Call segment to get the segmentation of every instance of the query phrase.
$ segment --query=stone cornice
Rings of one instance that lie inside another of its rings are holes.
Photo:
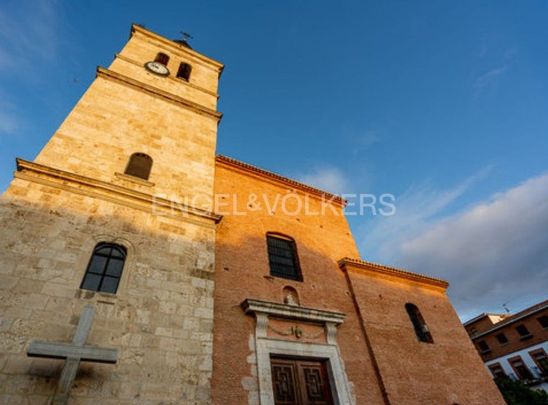
[[[246,299],[240,304],[246,314],[265,314],[280,318],[293,319],[312,322],[339,324],[343,323],[345,316],[345,314],[339,312],[315,309],[271,302],[252,299]]]
[[[103,67],[97,67],[97,76],[105,79],[114,81],[140,90],[144,92],[163,99],[180,105],[201,115],[209,116],[219,122],[222,117],[222,113],[205,107],[193,102],[154,87]]]
[[[124,187],[111,183],[64,171],[40,164],[17,158],[17,170],[14,177],[54,187],[72,191],[81,194],[113,202],[133,208],[149,212],[153,210],[157,215],[186,220],[191,219],[216,223],[220,222],[223,217],[209,211],[187,205]]]
[[[345,257],[338,262],[339,266],[343,271],[354,270],[362,272],[371,272],[397,278],[404,279],[432,286],[446,290],[449,285],[447,281],[400,269],[356,259]]]
[[[133,176],[125,174],[126,173],[115,172],[114,174],[117,178],[134,183],[141,186],[150,187],[154,187],[155,183]]]
[[[295,189],[310,195],[338,205],[344,207],[346,203],[340,196],[330,193],[324,191],[307,185],[291,179],[240,161],[221,155],[216,155],[216,162],[219,164],[253,176],[268,180],[278,185],[281,185]]]
[[[130,34],[130,36],[137,32],[142,34],[161,43],[176,52],[178,52],[199,60],[207,64],[216,69],[219,73],[223,71],[224,66],[222,63],[204,55],[194,50],[181,45],[176,42],[147,29],[140,25],[136,24],[132,24]]]

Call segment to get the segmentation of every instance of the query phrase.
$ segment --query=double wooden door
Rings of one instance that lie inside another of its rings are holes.
[[[327,371],[327,361],[319,360],[294,359],[286,358],[271,358],[271,365],[274,400],[276,405],[329,405],[333,404],[332,396]]]

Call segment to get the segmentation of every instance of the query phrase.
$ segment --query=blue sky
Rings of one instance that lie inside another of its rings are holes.
[[[220,110],[225,114],[219,129],[219,152],[336,192],[396,195],[397,213],[392,217],[369,216],[348,217],[364,259],[400,266],[450,280],[450,295],[463,319],[482,311],[500,311],[505,302],[513,311],[545,298],[548,290],[548,80],[548,4],[544,1],[507,2],[503,1],[397,1],[304,2],[118,1],[114,2],[6,0],[0,6],[0,189],[5,189],[11,179],[15,156],[33,159],[93,79],[96,65],[108,66],[127,39],[131,22],[136,22],[169,37],[177,37],[180,30],[193,34],[193,48],[227,64],[220,84]]]

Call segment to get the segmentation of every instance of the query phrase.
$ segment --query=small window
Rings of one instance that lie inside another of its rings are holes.
[[[298,260],[296,245],[293,239],[277,235],[267,234],[267,244],[270,269],[270,274],[273,276],[300,281],[302,281],[302,277]]]
[[[504,333],[500,333],[495,336],[500,344],[504,344],[508,343],[508,339]]]
[[[477,342],[478,348],[479,348],[481,353],[483,354],[491,352],[491,350],[487,342],[483,341],[479,341]]]
[[[155,58],[154,61],[163,65],[166,66],[168,65],[170,59],[168,55],[164,53],[158,53]]]
[[[530,356],[536,364],[541,375],[544,376],[548,376],[548,358],[544,350],[544,349],[541,348],[530,352],[529,353]]]
[[[187,81],[189,81],[192,68],[188,63],[180,63],[177,74],[177,77],[183,79]]]
[[[529,338],[533,336],[531,334],[525,325],[517,325],[515,329],[519,334],[522,340],[528,339]]]
[[[493,364],[488,366],[492,374],[495,379],[499,378],[503,378],[506,377],[506,374],[503,369],[500,363],[495,363]]]
[[[417,306],[408,302],[405,306],[409,317],[414,327],[415,332],[417,337],[419,341],[427,343],[433,343],[433,339],[428,327]]]
[[[125,171],[125,174],[140,178],[146,180],[149,178],[152,165],[152,158],[144,153],[135,153],[131,156]]]
[[[533,377],[528,367],[525,365],[520,356],[515,357],[517,358],[513,358],[508,360],[510,364],[516,373],[518,378],[521,380],[529,380],[533,378]]]
[[[545,315],[538,318],[537,319],[540,324],[543,328],[548,328],[548,316]]]
[[[100,243],[95,247],[80,288],[87,290],[111,293],[116,293],[122,273],[126,257],[126,249],[122,246],[106,243]]]

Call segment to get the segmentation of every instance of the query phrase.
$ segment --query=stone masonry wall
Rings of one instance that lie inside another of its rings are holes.
[[[32,339],[67,342],[71,340],[83,306],[92,302],[98,309],[87,344],[120,348],[120,359],[117,365],[82,364],[71,394],[71,404],[168,403],[209,404],[210,394],[213,306],[214,227],[159,216],[64,190],[16,179],[2,199],[0,207],[0,278],[0,404],[45,404],[54,392],[63,361],[26,357],[26,348]],[[114,242],[127,246],[128,256],[117,295],[88,292],[79,288],[94,246],[99,241]]]
[[[115,173],[123,173],[130,157],[135,152],[145,153],[154,159],[148,185],[141,188],[145,192],[196,205],[205,209],[212,209],[213,175],[217,124],[214,120],[199,115],[182,107],[118,83],[99,77],[90,87],[49,142],[38,155],[35,162],[108,182],[121,182]],[[194,196],[199,196],[193,201]]]
[[[199,54],[137,27],[133,35],[109,68],[109,72],[122,75],[133,83],[122,82],[103,75],[96,78],[34,161],[41,164],[100,180],[119,184],[123,182],[117,174],[123,173],[132,154],[138,152],[148,154],[153,160],[149,181],[141,184],[141,192],[162,196],[208,210],[212,209],[214,165],[218,119],[216,115],[217,91],[219,76],[222,65]],[[145,69],[144,63],[153,60],[157,52],[167,52],[171,57],[171,64],[183,59],[193,64],[190,82],[175,78],[176,69],[167,77],[157,76]],[[161,91],[196,106],[190,107],[161,96]],[[205,113],[200,108],[210,111]]]
[[[116,365],[82,364],[71,397],[71,403],[165,403],[206,404],[210,402],[210,383],[212,363],[213,291],[215,216],[208,213],[213,207],[213,183],[217,126],[221,115],[216,110],[218,81],[222,64],[139,27],[133,25],[131,38],[108,70],[103,69],[37,157],[31,168],[19,166],[15,179],[0,202],[0,403],[46,403],[54,392],[63,361],[26,357],[26,349],[32,339],[70,342],[83,306],[91,302],[98,310],[87,344],[120,348],[120,358]],[[89,292],[79,288],[94,247],[99,242],[115,242],[125,246],[128,254],[121,281],[116,295]],[[137,152],[147,153],[154,161],[148,181],[123,174],[130,156]],[[159,52],[169,53],[171,76],[161,77],[151,73],[143,66]],[[175,78],[177,62],[191,62],[192,72],[189,82]],[[176,204],[159,214],[154,197],[167,198]],[[180,203],[186,203],[192,213],[183,216]]]
[[[217,105],[217,94],[220,69],[219,64],[209,60],[204,60],[202,56],[193,51],[169,41],[159,41],[149,33],[141,31],[137,31],[111,64],[110,69],[123,74],[149,83],[158,88],[180,96],[205,106],[211,109],[215,109]],[[167,67],[171,74],[167,77],[156,76],[143,68],[144,63],[154,60],[159,51],[170,57]],[[176,77],[180,62],[189,63],[193,68],[188,82]]]

